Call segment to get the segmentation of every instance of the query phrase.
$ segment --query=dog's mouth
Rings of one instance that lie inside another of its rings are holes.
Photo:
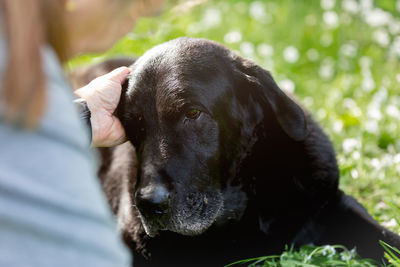
[[[200,193],[190,193],[180,197],[179,196],[175,197],[167,214],[159,215],[161,214],[144,215],[148,213],[139,211],[140,218],[146,234],[151,237],[156,237],[160,231],[169,231],[184,235],[191,236],[202,234],[204,232],[213,224],[223,211],[224,201],[221,193],[215,190],[215,191]]]
[[[165,226],[159,223],[160,222],[155,222],[151,220],[147,220],[144,216],[140,215],[140,217],[142,224],[147,235],[151,237],[155,237],[158,235],[159,231],[164,230]],[[138,213],[140,214],[140,212]]]

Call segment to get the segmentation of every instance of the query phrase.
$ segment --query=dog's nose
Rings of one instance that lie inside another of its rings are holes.
[[[163,215],[168,213],[170,195],[168,191],[164,186],[158,185],[153,185],[151,186],[147,186],[141,189],[136,192],[136,204],[140,211],[145,214],[150,216],[155,215]]]

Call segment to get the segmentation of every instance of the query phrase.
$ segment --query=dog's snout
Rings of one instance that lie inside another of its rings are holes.
[[[153,186],[148,186],[141,189],[137,191],[136,196],[136,204],[140,211],[145,214],[150,216],[159,215],[163,215],[168,213],[170,197],[170,195],[168,191],[165,187],[160,185],[155,185],[157,186],[151,185]]]

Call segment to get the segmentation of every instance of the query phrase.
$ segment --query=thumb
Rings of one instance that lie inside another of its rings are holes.
[[[116,69],[115,69],[109,73],[104,76],[107,78],[118,82],[121,84],[124,82],[131,71],[131,69],[127,67],[123,66],[124,67],[120,67]]]

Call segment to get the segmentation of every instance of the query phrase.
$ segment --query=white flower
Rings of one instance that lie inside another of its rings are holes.
[[[343,253],[341,253],[341,259],[342,261],[346,261],[350,259],[349,258],[348,255],[347,255]]]
[[[395,164],[400,163],[400,153],[398,154],[396,154],[393,159],[393,161]]]
[[[391,21],[393,22],[388,25],[389,27],[389,32],[393,35],[399,34],[400,32],[400,21]],[[400,1],[399,2],[400,4]]]
[[[378,130],[378,124],[376,120],[368,120],[365,125],[365,127],[366,131],[373,134],[377,134]]]
[[[363,16],[366,23],[373,27],[376,27],[388,25],[392,20],[392,16],[389,12],[383,11],[384,10],[378,8],[374,8],[363,13]]]
[[[374,120],[378,121],[382,119],[382,114],[378,105],[369,105],[369,107],[367,113],[368,118],[374,119]]]
[[[362,71],[362,76],[363,78],[361,86],[363,90],[367,92],[372,92],[370,91],[374,90],[376,85],[374,80],[370,69],[372,60],[368,57],[367,56],[363,56],[359,61]]]
[[[318,119],[321,120],[325,118],[326,118],[327,114],[326,110],[322,108],[318,110],[316,114]]]
[[[388,228],[392,228],[397,226],[397,223],[395,219],[393,217],[391,220],[384,222],[382,222],[382,224],[383,226]]]
[[[342,8],[346,11],[354,14],[358,12],[360,8],[356,0],[343,0],[342,3]]]
[[[334,122],[333,127],[333,131],[337,133],[341,133],[341,132],[343,128],[343,122],[340,120],[338,120]]]
[[[392,105],[388,105],[390,106],[387,106],[386,110],[386,114],[394,118],[400,119],[400,110],[396,107],[398,106]]]
[[[271,23],[273,19],[272,15],[266,12],[266,8],[264,3],[260,1],[255,1],[251,3],[249,9],[249,13],[250,17],[254,18],[254,19],[262,22]]]
[[[205,12],[201,21],[202,26],[208,29],[213,28],[221,24],[222,18],[221,12],[219,9],[215,8],[208,8]]]
[[[304,259],[305,264],[306,263],[310,261],[311,259],[311,255],[307,255]]]
[[[389,53],[390,54],[394,56],[400,57],[400,36],[397,36],[392,43],[390,48]]]
[[[303,101],[302,101],[305,106],[310,108],[313,104],[314,103],[314,99],[310,96],[308,96],[304,98]]]
[[[320,77],[325,80],[327,80],[331,79],[334,75],[334,62],[332,58],[325,58],[321,64],[320,66],[319,73]]]
[[[386,30],[382,29],[378,29],[373,32],[373,38],[375,41],[376,42],[383,47],[387,47],[390,42],[390,37]]]
[[[361,148],[361,142],[358,140],[354,138],[348,138],[344,140],[342,145],[344,153],[349,153],[355,150],[356,148],[359,149]]]
[[[256,19],[261,19],[264,17],[266,12],[264,3],[263,3],[259,1],[255,1],[251,3],[249,9],[249,15],[252,17]]]
[[[284,79],[279,82],[279,84],[280,88],[284,91],[288,93],[293,94],[295,90],[295,85],[293,81],[289,79]]]
[[[357,55],[358,47],[357,48],[357,43],[353,41],[343,44],[340,48],[340,53],[345,56],[353,58]]]
[[[392,154],[384,154],[382,160],[382,165],[383,167],[387,167],[392,166],[394,162],[394,158]]]
[[[298,61],[299,57],[299,52],[297,48],[293,46],[289,46],[284,49],[283,56],[286,61],[290,63],[294,63]]]
[[[355,151],[352,153],[352,157],[355,161],[356,160],[360,159],[361,155],[359,151]]]
[[[325,245],[324,247],[324,251],[327,251],[329,253],[328,258],[329,258],[333,257],[336,253],[336,252],[335,248],[329,245]]]
[[[345,98],[343,101],[343,106],[350,110],[353,116],[358,117],[362,115],[362,112],[360,108],[359,108],[354,100],[350,98]]]
[[[190,35],[198,34],[202,30],[202,26],[198,22],[194,22],[190,24],[187,28],[187,34]]]
[[[309,49],[306,53],[307,58],[311,61],[317,61],[319,58],[319,54],[317,50],[313,48]]]
[[[343,106],[347,108],[348,109],[352,109],[357,106],[356,102],[351,98],[344,98],[343,101]]]
[[[388,93],[386,88],[384,87],[380,87],[380,89],[373,95],[371,103],[369,107],[369,109],[372,108],[370,109],[376,108],[380,109],[380,108],[382,104],[388,97]]]
[[[228,43],[237,43],[241,41],[242,40],[242,36],[241,32],[237,31],[232,31],[225,34],[224,39],[225,42]]]
[[[332,78],[334,74],[334,70],[332,66],[333,65],[324,64],[326,65],[321,65],[320,70],[319,68],[319,73],[320,77],[326,80],[328,80]]]
[[[247,57],[252,57],[254,54],[254,45],[252,43],[248,42],[242,42],[240,45],[240,50],[243,55]]]
[[[358,171],[356,169],[352,169],[351,171],[351,175],[353,179],[358,179],[359,175]]]
[[[385,202],[381,201],[380,200],[376,206],[378,209],[387,209],[387,204]]]
[[[355,257],[357,252],[355,247],[349,251],[350,255],[350,257]]]
[[[360,0],[360,6],[363,11],[366,11],[372,9],[373,5],[373,0]]]
[[[257,50],[258,54],[264,57],[271,57],[274,53],[274,48],[270,45],[262,43],[263,44],[261,44],[257,46]]]
[[[339,24],[339,18],[336,12],[334,11],[325,11],[323,15],[323,20],[326,25],[330,28],[337,28]]]
[[[361,86],[365,91],[370,92],[374,89],[375,89],[375,82],[371,76],[373,75],[366,75],[362,81],[362,85]]]
[[[381,162],[378,160],[380,159],[374,158],[372,159],[371,159],[370,163],[372,167],[373,167],[377,170],[380,170],[382,166]]]
[[[329,10],[334,8],[335,4],[336,1],[334,0],[321,0],[320,4],[321,4],[322,9]]]

